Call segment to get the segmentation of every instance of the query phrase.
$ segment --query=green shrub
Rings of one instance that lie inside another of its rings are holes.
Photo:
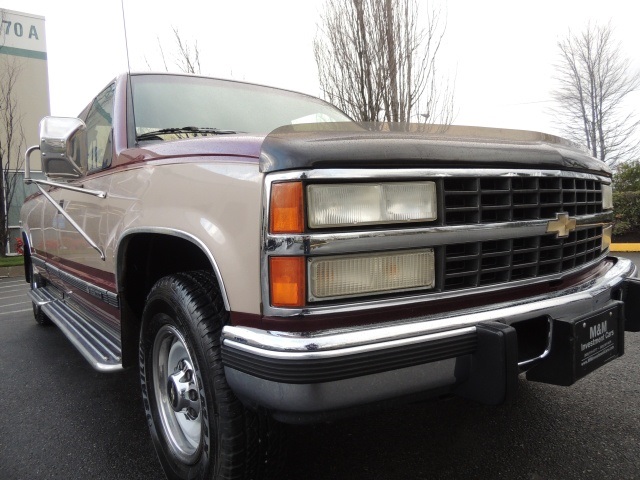
[[[613,232],[614,235],[623,235],[623,234],[640,232],[640,191],[634,192],[614,192],[613,196],[614,210],[614,216],[615,220]]]
[[[614,190],[618,192],[636,192],[640,191],[640,161],[630,161],[618,165],[613,177]]]

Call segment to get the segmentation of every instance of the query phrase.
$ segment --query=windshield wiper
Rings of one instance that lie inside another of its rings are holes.
[[[211,127],[202,127],[189,126],[185,127],[181,127],[165,128],[143,133],[136,137],[137,140],[142,140],[156,138],[162,138],[159,136],[166,134],[179,134],[183,133],[190,134],[199,134],[197,133],[217,135],[228,134],[234,134],[238,132],[234,131],[228,130],[223,130]]]

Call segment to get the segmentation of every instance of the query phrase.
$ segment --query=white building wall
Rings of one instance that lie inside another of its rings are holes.
[[[11,95],[17,100],[19,118],[25,141],[20,147],[20,152],[14,151],[9,156],[11,175],[18,174],[16,190],[8,212],[8,219],[11,230],[10,243],[6,248],[11,252],[15,252],[15,241],[20,235],[18,221],[20,208],[25,197],[35,190],[31,187],[25,188],[22,178],[24,152],[28,146],[39,144],[38,125],[41,118],[50,114],[45,23],[44,17],[8,10],[0,9],[0,82],[6,82],[6,76],[10,71],[17,72],[17,81]],[[0,122],[0,141],[6,144],[6,130],[4,122]],[[33,155],[32,170],[40,170],[39,156]]]

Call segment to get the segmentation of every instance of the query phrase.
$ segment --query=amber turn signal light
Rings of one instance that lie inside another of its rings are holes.
[[[269,267],[271,299],[272,305],[276,307],[304,307],[306,286],[305,277],[305,257],[271,257],[269,260]]]
[[[271,190],[270,213],[270,233],[302,233],[304,229],[303,190],[301,182],[286,182],[273,184]]]

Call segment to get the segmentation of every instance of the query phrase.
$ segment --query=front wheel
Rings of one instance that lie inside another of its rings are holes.
[[[149,294],[144,311],[140,342],[140,372],[144,405],[153,442],[167,477],[173,479],[249,479],[266,478],[274,473],[279,461],[280,445],[279,428],[271,419],[264,417],[256,421],[261,414],[246,410],[230,389],[226,381],[220,355],[220,334],[228,314],[224,308],[215,282],[209,272],[191,272],[167,276],[158,281]]]
[[[52,325],[52,321],[49,318],[36,303],[32,302],[32,305],[34,317],[37,323],[43,326],[47,326]],[[40,276],[31,262],[30,271],[30,286],[32,290],[39,288],[42,282]]]

